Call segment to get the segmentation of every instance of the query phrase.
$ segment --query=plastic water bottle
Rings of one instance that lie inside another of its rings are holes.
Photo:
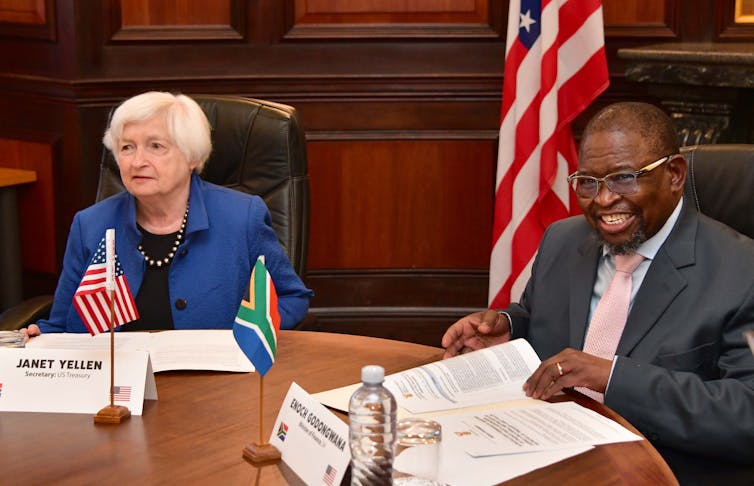
[[[391,392],[383,386],[384,370],[381,366],[364,366],[361,373],[362,385],[351,397],[349,405],[349,440],[351,452],[351,485],[365,486],[382,485],[391,485],[396,431],[396,401]]]

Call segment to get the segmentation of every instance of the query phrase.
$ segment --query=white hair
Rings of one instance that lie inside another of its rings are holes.
[[[109,128],[105,131],[102,142],[112,153],[116,160],[118,159],[119,143],[122,137],[124,126],[129,123],[146,121],[164,112],[166,116],[167,131],[171,140],[183,154],[189,163],[197,163],[195,171],[200,174],[211,151],[211,127],[201,107],[190,97],[180,94],[176,95],[165,92],[150,91],[135,96],[123,102],[113,113]]]

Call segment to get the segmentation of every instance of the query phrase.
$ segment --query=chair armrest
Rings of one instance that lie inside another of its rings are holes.
[[[43,295],[28,299],[4,311],[0,316],[0,330],[13,330],[20,329],[34,323],[39,319],[48,317],[52,305],[53,299],[53,295]]]

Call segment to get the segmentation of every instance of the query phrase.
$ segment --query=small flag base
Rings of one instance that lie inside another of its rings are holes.
[[[250,443],[245,446],[243,450],[243,458],[251,463],[255,465],[269,464],[277,462],[281,459],[281,453],[276,447],[269,443],[262,444]]]
[[[131,416],[130,410],[124,406],[118,406],[108,405],[100,410],[93,418],[95,423],[110,424],[119,424]]]

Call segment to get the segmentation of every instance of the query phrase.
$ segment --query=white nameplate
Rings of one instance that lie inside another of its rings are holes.
[[[84,413],[95,414],[104,407],[110,405],[110,350],[72,350],[56,349],[0,348],[0,411],[71,413]],[[157,399],[156,387],[148,353],[144,351],[115,351],[114,404],[128,407],[132,415],[142,415],[143,399]]]
[[[293,382],[284,400],[270,437],[270,441],[281,453],[282,459],[307,485],[323,484],[329,486],[340,484],[350,460],[347,424],[315,400],[297,384]]]

